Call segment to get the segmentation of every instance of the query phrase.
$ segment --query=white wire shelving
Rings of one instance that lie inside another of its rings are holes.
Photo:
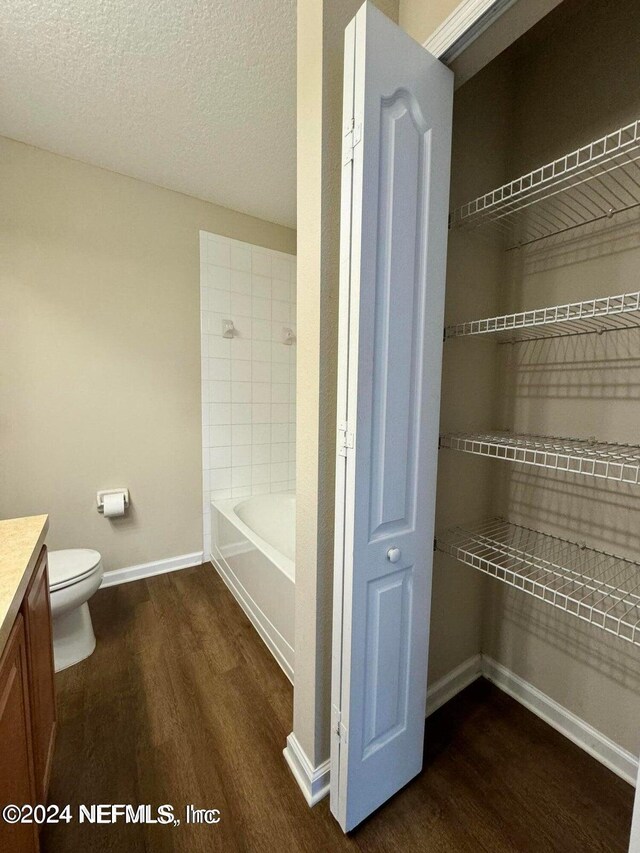
[[[515,248],[607,218],[640,205],[640,119],[553,161],[453,210],[449,216],[450,228],[489,225],[504,233],[507,248]]]
[[[640,646],[640,565],[632,561],[495,518],[469,527],[457,526],[437,536],[437,548],[466,564],[630,642]]]
[[[480,336],[496,339],[501,343],[518,342],[581,334],[598,333],[640,327],[640,291],[608,297],[604,297],[556,306],[536,309],[451,325],[445,328],[445,338]]]
[[[440,446],[469,453],[568,473],[572,473],[636,485],[640,484],[640,446],[605,443],[590,439],[579,439],[495,432],[483,433],[444,434],[440,436]]]

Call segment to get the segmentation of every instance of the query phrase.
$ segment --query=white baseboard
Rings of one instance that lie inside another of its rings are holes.
[[[430,715],[482,675],[482,661],[481,654],[477,654],[468,659],[428,687],[427,694],[426,717]]]
[[[295,736],[292,732],[287,739],[287,746],[283,752],[285,758],[309,805],[313,806],[329,793],[330,779],[330,758],[314,769]],[[478,654],[465,661],[429,687],[427,699],[427,717],[474,681],[481,676],[481,656]]]
[[[626,781],[635,786],[638,770],[638,758],[626,750],[572,712],[514,673],[485,654],[471,657],[428,688],[426,713],[427,717],[459,693],[480,676],[484,677],[573,742]]]
[[[509,670],[486,655],[477,654],[471,657],[429,686],[427,696],[426,717],[430,715],[477,679],[483,676],[592,756],[630,784],[635,786],[638,770],[638,758],[617,744],[573,713]],[[293,733],[288,736],[284,756],[308,803],[311,807],[329,793],[330,759],[314,769]]]
[[[203,552],[201,551],[175,557],[132,566],[105,572],[102,579],[101,588],[108,587],[191,567],[201,564],[203,560]]]
[[[562,734],[627,782],[635,787],[638,771],[638,758],[617,744],[573,713],[509,670],[486,655],[477,655],[471,657],[428,687],[426,715],[427,717],[480,677],[484,677]],[[329,793],[330,759],[314,768],[293,733],[288,736],[284,756],[309,805],[314,805]]]
[[[482,655],[482,675],[547,723],[630,784],[635,786],[638,769],[638,758],[620,746],[563,706],[488,656]]]
[[[330,760],[328,759],[318,766],[314,767],[299,743],[293,732],[287,738],[287,745],[283,751],[285,759],[307,802],[310,807],[315,805],[329,793],[330,781]]]

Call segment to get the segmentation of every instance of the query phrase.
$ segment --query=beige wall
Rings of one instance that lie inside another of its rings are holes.
[[[88,546],[101,551],[107,570],[197,551],[202,547],[199,289],[199,228],[287,252],[295,252],[295,233],[289,229],[6,139],[0,139],[0,518],[47,512],[51,517],[50,547]],[[131,489],[132,509],[126,518],[109,522],[95,511],[96,490],[123,485]]]
[[[504,151],[507,143],[510,96],[508,81],[497,66],[459,89],[454,98],[451,182],[451,206],[455,207],[490,187],[502,184],[505,176]],[[429,682],[437,680],[480,651],[483,614],[483,578],[440,552],[435,552],[430,641]],[[441,408],[441,433],[494,429],[497,392],[496,352],[485,340],[452,340],[444,345]],[[445,323],[495,314],[498,306],[499,286],[505,267],[504,253],[494,244],[473,233],[454,231],[449,232],[445,311]],[[441,449],[438,460],[438,485],[436,509],[436,531],[446,529],[465,520],[474,520],[491,515],[494,470],[487,460]],[[493,103],[493,110],[486,110],[487,99]],[[486,154],[480,161],[476,155],[479,150]]]
[[[424,43],[452,12],[460,4],[460,0],[400,0],[399,7],[399,23],[417,42]]]
[[[296,672],[294,706],[294,733],[310,761],[316,766],[328,757],[329,749],[334,493],[339,242],[340,168],[344,28],[360,7],[363,0],[298,0],[297,134],[298,264],[298,293],[296,603]],[[376,3],[387,15],[397,21],[398,0],[380,0]]]

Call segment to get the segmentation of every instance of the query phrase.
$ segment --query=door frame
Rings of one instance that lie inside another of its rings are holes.
[[[454,71],[456,89],[473,76],[536,24],[562,2],[562,0],[475,0],[463,0],[422,45]]]
[[[484,58],[476,70],[478,71],[499,53],[506,48],[563,1],[561,0],[483,0],[463,0],[423,43],[425,48],[455,71],[454,61],[476,42],[496,41],[495,51],[490,58]],[[491,34],[491,39],[483,38],[499,20],[500,23]]]
[[[520,0],[463,0],[426,40],[423,44],[425,48],[444,63],[449,65],[458,56],[486,30],[511,7],[517,4]]]

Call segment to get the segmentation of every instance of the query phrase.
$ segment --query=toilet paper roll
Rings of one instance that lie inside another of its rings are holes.
[[[119,517],[125,515],[125,498],[123,493],[104,495],[104,516],[108,518]]]

